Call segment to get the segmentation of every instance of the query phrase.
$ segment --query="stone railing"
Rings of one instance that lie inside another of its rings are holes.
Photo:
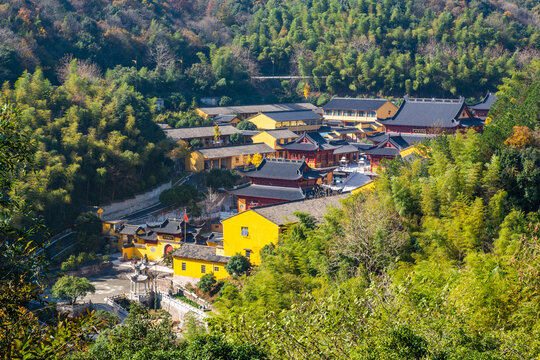
[[[179,319],[184,317],[188,313],[193,313],[199,320],[203,321],[209,316],[204,310],[197,308],[182,301],[165,294],[157,294],[160,301],[160,308],[170,313],[174,317]]]
[[[114,309],[114,313],[116,314],[122,319],[126,318],[129,314],[128,311],[118,304],[117,305],[116,300],[120,299],[125,297],[122,295],[116,295],[118,296],[114,296],[105,298],[105,303],[110,306]]]
[[[87,310],[85,309],[91,308],[92,303],[79,303],[70,305],[68,304],[62,303],[57,305],[57,311],[59,312],[63,312],[68,313],[70,317],[76,317],[82,314]]]
[[[194,293],[190,291],[183,285],[173,280],[173,283],[180,293],[187,298],[197,303],[202,306],[206,307],[210,307],[207,301],[201,298]]]

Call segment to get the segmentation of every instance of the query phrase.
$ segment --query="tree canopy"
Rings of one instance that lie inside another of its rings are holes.
[[[426,156],[406,161],[397,158],[381,172],[373,190],[347,198],[340,208],[330,209],[322,223],[317,224],[303,214],[299,222],[283,232],[277,245],[263,248],[261,265],[244,281],[225,284],[216,305],[220,311],[209,323],[213,333],[226,334],[230,338],[256,342],[273,358],[300,359],[363,359],[367,358],[414,359],[434,358],[441,359],[479,358],[506,359],[536,358],[540,353],[539,288],[540,261],[537,254],[540,225],[538,161],[540,133],[539,109],[525,101],[537,91],[538,77],[534,75],[537,63],[526,69],[534,73],[517,73],[502,86],[492,116],[491,130],[481,134],[472,131],[433,138],[426,146]],[[515,136],[526,132],[531,139],[524,142],[507,141]],[[503,124],[513,115],[513,128]],[[511,102],[512,94],[521,94]]]
[[[86,296],[89,293],[95,292],[95,288],[88,279],[82,277],[68,276],[63,276],[54,284],[51,290],[52,295],[56,298],[62,300],[68,300],[70,304],[74,304],[78,298]]]

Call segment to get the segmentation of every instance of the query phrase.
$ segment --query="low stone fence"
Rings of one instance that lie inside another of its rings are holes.
[[[121,295],[117,295],[119,296],[114,296],[105,298],[105,303],[113,308],[113,313],[114,313],[119,316],[120,319],[122,320],[126,318],[128,316],[129,312],[121,306],[116,303],[116,299],[117,300],[124,297]]]
[[[170,313],[173,319],[183,321],[185,318],[186,314],[191,313],[197,318],[201,321],[204,322],[208,315],[203,309],[199,309],[184,302],[180,300],[174,298],[165,294],[157,294],[160,301],[160,308]]]
[[[201,298],[194,293],[188,290],[185,285],[178,281],[179,275],[176,280],[173,275],[173,282],[172,280],[174,290],[181,294],[187,298],[197,303],[202,306],[208,307],[209,305],[207,301]],[[184,278],[186,277],[181,277]]]
[[[57,311],[60,313],[68,313],[69,318],[70,317],[77,317],[86,312],[87,309],[91,308],[92,303],[82,303],[78,304],[74,304],[72,305],[66,304],[58,304],[57,307]]]

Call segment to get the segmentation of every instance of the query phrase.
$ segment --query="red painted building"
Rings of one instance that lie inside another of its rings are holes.
[[[480,102],[475,104],[468,105],[469,109],[471,109],[475,116],[477,117],[485,120],[492,106],[496,100],[497,99],[496,95],[492,93],[488,93],[484,99]]]
[[[281,146],[287,151],[287,158],[294,160],[304,160],[310,166],[314,168],[322,168],[338,166],[343,158],[348,162],[352,162],[358,160],[358,149],[342,140],[334,141],[328,141],[322,137],[319,133],[305,133],[293,142]]]
[[[433,136],[418,134],[413,135],[407,134],[389,134],[382,134],[368,138],[373,142],[373,146],[365,145],[362,147],[361,151],[367,158],[370,162],[370,170],[375,171],[385,159],[390,160],[401,156],[400,153],[403,150],[420,143],[426,139]]]
[[[230,193],[236,196],[239,212],[247,210],[253,207],[273,204],[304,199],[312,197],[324,190],[318,186],[323,183],[332,183],[332,171],[318,171],[310,168],[304,160],[274,159],[264,158],[260,165],[255,168],[240,172],[245,176],[249,178],[250,182],[249,184],[230,191]]]

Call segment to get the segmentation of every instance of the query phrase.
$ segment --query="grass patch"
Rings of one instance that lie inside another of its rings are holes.
[[[178,294],[177,294],[173,296],[175,297],[175,298],[188,304],[197,308],[199,308],[200,305],[194,301],[185,297],[185,296]]]

